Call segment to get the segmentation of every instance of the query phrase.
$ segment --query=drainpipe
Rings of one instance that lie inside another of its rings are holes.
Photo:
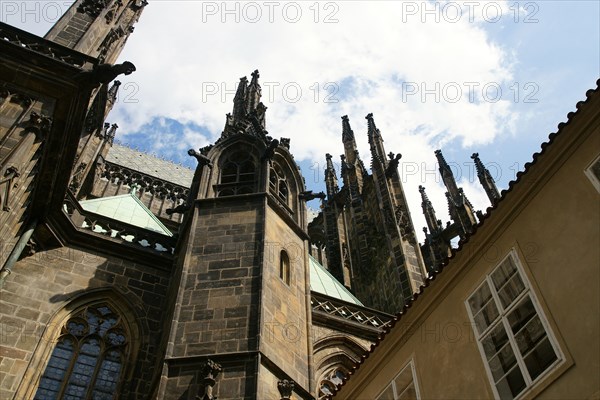
[[[7,276],[11,274],[12,268],[19,258],[23,250],[27,244],[33,233],[37,225],[37,219],[33,219],[29,224],[26,230],[20,237],[18,241],[12,251],[9,257],[0,271],[0,288],[2,288],[5,280]]]

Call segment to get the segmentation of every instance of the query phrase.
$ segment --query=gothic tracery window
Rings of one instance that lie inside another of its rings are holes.
[[[90,305],[73,314],[64,324],[40,381],[35,397],[36,400],[59,399],[74,400],[91,398],[101,400],[106,400],[115,398],[117,387],[121,379],[125,361],[128,355],[128,331],[120,316],[113,307],[103,302]]]
[[[226,158],[222,164],[220,182],[217,186],[217,193],[218,197],[254,193],[256,184],[256,165],[250,154],[245,151],[239,150],[230,153]]]

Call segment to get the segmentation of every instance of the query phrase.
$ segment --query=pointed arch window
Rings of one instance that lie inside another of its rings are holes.
[[[288,255],[286,251],[282,250],[280,253],[280,261],[279,274],[281,279],[289,286],[290,284],[290,260]]]
[[[284,204],[289,207],[290,204],[289,199],[289,190],[287,180],[282,168],[274,161],[270,169],[269,186],[270,192],[279,200]]]
[[[228,153],[221,166],[221,172],[220,181],[216,188],[218,197],[254,193],[256,190],[256,175],[257,169],[255,161],[247,151],[239,150]]]
[[[69,399],[74,400],[91,398],[101,400],[114,399],[123,374],[124,364],[128,358],[130,349],[129,342],[130,335],[125,323],[114,307],[105,302],[100,302],[85,307],[74,314],[67,320],[61,328],[60,334],[42,376],[35,396],[35,400],[58,399]]]

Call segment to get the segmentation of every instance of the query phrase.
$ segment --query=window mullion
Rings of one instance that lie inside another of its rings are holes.
[[[521,370],[521,372],[526,384],[526,388],[530,386],[532,382],[525,364],[524,363],[514,336],[510,327],[508,320],[503,315],[502,321],[507,332],[507,336],[510,344],[513,350],[517,364]]]
[[[528,286],[524,285],[525,289],[505,308],[503,307],[496,289],[494,285],[490,274],[486,278],[490,284],[492,296],[495,300],[498,308],[500,317],[508,338],[510,345],[512,349],[519,368],[526,383],[526,387],[530,386],[532,381],[522,358],[515,338],[507,318],[507,314],[517,305],[520,303],[521,299],[525,297],[529,290]],[[514,271],[520,275],[518,268]],[[524,282],[522,278],[520,279]]]
[[[102,363],[105,357],[105,354],[107,350],[103,338],[101,338],[100,343],[100,351],[97,359],[95,368],[93,373],[90,379],[90,385],[86,393],[86,398],[93,398],[92,395],[93,391],[96,381],[97,376],[101,368]]]
[[[58,393],[58,399],[62,399],[67,388],[76,362],[79,356],[81,346],[80,342],[82,341],[78,338],[73,335],[69,335],[73,337],[74,347],[73,356],[72,354],[71,361],[69,366],[65,372],[64,379]]]

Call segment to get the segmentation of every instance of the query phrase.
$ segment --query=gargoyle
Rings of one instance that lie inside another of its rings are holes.
[[[100,64],[95,66],[93,70],[80,72],[76,77],[77,80],[85,82],[94,85],[101,83],[102,84],[107,84],[113,81],[118,76],[122,74],[129,75],[137,69],[134,64],[128,61],[126,61],[121,64],[117,64],[113,65],[109,64]]]
[[[299,198],[300,200],[309,201],[318,198],[322,200],[325,200],[326,196],[325,192],[313,193],[313,191],[304,191],[299,194]]]
[[[267,148],[261,158],[262,161],[267,160],[271,160],[274,154],[275,149],[277,148],[279,144],[279,140],[275,139],[274,139],[269,142],[269,143]]]
[[[201,166],[207,166],[212,169],[213,165],[209,158],[201,153],[193,149],[189,149],[188,151],[188,155],[194,157],[198,161],[198,165]]]

